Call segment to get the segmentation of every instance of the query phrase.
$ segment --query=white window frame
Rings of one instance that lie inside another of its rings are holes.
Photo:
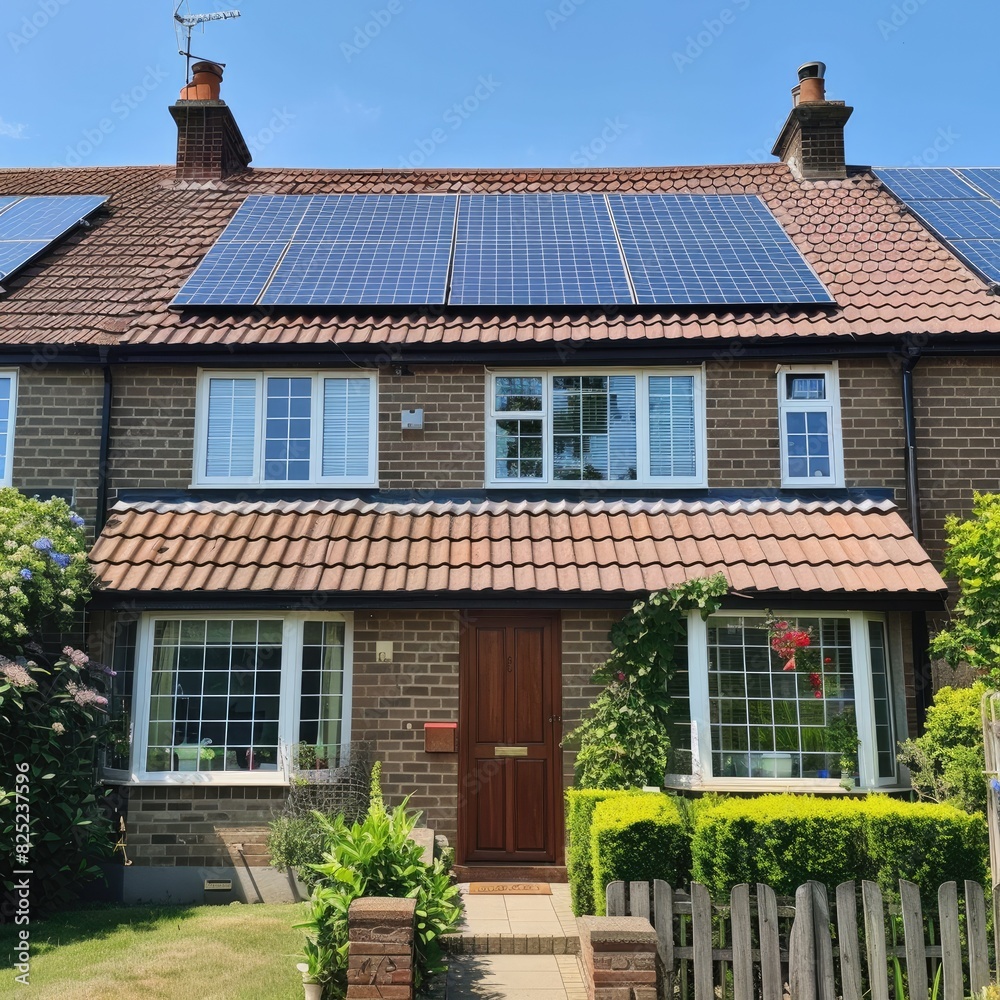
[[[490,488],[587,489],[605,489],[673,486],[689,488],[703,488],[707,486],[706,407],[705,402],[705,368],[701,366],[658,368],[617,368],[517,369],[513,370],[487,369],[486,404],[486,456],[485,485]],[[637,478],[633,480],[556,480],[553,474],[554,458],[552,420],[553,379],[563,376],[634,376],[636,380],[636,451]],[[694,378],[695,476],[652,476],[651,471],[649,420],[649,380],[658,376],[685,376]],[[542,421],[544,477],[540,478],[496,478],[496,421],[505,419],[537,419]],[[496,393],[495,388],[496,378],[541,378],[543,382],[543,410],[539,413],[528,411],[499,412],[495,409]]]
[[[256,612],[194,612],[144,613],[139,624],[135,656],[135,687],[129,784],[151,784],[288,785],[289,779],[287,755],[277,771],[146,771],[155,621],[176,620],[281,620],[283,624],[282,661],[279,695],[279,748],[288,748],[298,742],[302,672],[303,624],[307,621],[331,621],[344,623],[344,650],[341,734],[341,746],[346,748],[351,738],[353,675],[354,623],[352,613],[315,613],[260,610]]]
[[[780,445],[781,481],[783,487],[805,488],[826,487],[842,488],[845,484],[839,377],[838,364],[834,362],[820,365],[782,365],[777,368],[778,384],[778,412]],[[789,475],[789,457],[787,437],[786,414],[791,411],[798,412],[823,412],[827,414],[830,431],[830,455],[831,477],[793,477]],[[827,380],[827,400],[790,400],[787,395],[787,375],[823,374]]]
[[[18,388],[18,369],[0,369],[0,377],[11,379],[10,407],[7,433],[3,439],[5,460],[4,465],[0,472],[0,486],[6,487],[12,485],[13,479],[13,456],[17,410]]]
[[[688,614],[689,689],[692,741],[692,773],[698,776],[697,786],[766,791],[769,786],[779,786],[790,790],[811,787],[817,790],[840,788],[839,779],[790,778],[717,777],[713,775],[708,646],[708,623],[696,610]],[[854,709],[860,743],[858,749],[859,789],[872,789],[895,786],[899,778],[879,778],[871,658],[867,630],[868,621],[882,622],[885,637],[888,675],[891,687],[891,711],[896,709],[895,689],[897,672],[892,662],[892,649],[886,615],[874,613],[815,610],[779,611],[774,614],[792,620],[799,618],[841,618],[850,620],[855,692]],[[723,611],[718,614],[765,619],[764,611]],[[897,733],[900,728],[898,718],[893,718],[893,728]]]
[[[192,487],[255,487],[263,489],[297,489],[318,486],[378,487],[378,373],[365,370],[317,370],[285,369],[223,370],[199,369],[197,385],[194,460]],[[264,480],[263,475],[263,451],[266,414],[265,380],[269,378],[309,378],[313,381],[311,427],[310,466],[312,474],[308,480]],[[370,382],[368,478],[321,476],[323,425],[323,382],[324,378],[353,378],[366,379]],[[205,474],[208,444],[209,386],[212,379],[253,379],[256,383],[254,472],[251,477],[211,477]]]

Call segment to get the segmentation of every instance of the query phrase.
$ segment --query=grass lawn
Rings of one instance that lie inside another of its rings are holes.
[[[17,997],[26,1000],[169,1000],[302,1000],[301,976],[294,967],[306,932],[292,927],[306,918],[306,905],[243,905],[223,906],[141,906],[72,910],[31,925],[31,974],[28,988],[15,982],[11,959],[16,927],[0,925],[0,998]]]

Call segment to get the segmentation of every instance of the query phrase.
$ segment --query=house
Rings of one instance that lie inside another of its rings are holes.
[[[931,693],[927,624],[945,612],[946,588],[939,574],[944,516],[968,508],[973,489],[997,489],[1000,302],[980,266],[897,191],[902,178],[845,163],[844,130],[852,109],[825,97],[822,64],[805,64],[772,163],[672,168],[413,170],[253,169],[233,113],[220,98],[221,69],[205,62],[170,111],[178,130],[177,163],[160,167],[0,170],[0,195],[21,199],[95,195],[99,205],[3,280],[0,322],[2,480],[30,493],[67,492],[98,531],[92,557],[102,584],[89,609],[90,650],[117,665],[117,710],[129,713],[133,752],[108,772],[121,787],[132,866],[122,873],[125,898],[200,899],[205,877],[253,878],[270,893],[262,829],[287,796],[287,747],[306,742],[335,764],[340,745],[371,741],[394,799],[405,794],[454,845],[466,875],[498,866],[558,876],[563,857],[562,787],[572,779],[572,754],[559,745],[596,693],[589,675],[608,653],[608,628],[644,593],[721,570],[733,588],[719,617],[690,622],[686,669],[675,693],[691,721],[678,724],[674,783],[689,788],[842,792],[814,737],[833,717],[853,708],[860,737],[858,781],[863,788],[905,788],[894,745],[918,730]],[[824,696],[770,663],[761,618],[768,608],[812,628],[823,652]]]

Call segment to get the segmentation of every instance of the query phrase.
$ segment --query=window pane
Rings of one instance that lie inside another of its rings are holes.
[[[713,756],[713,771],[716,776],[780,778],[838,777],[840,755],[835,745],[837,727],[853,724],[854,700],[853,662],[849,619],[789,618],[790,626],[811,632],[811,646],[797,652],[795,669],[787,670],[787,661],[770,648],[763,619],[718,615],[708,621],[709,709]]]
[[[893,779],[896,775],[895,742],[893,728],[890,676],[884,626],[882,622],[870,621],[868,625],[868,635],[871,660],[878,774],[879,778]]]
[[[657,477],[693,477],[697,474],[695,414],[695,380],[693,376],[654,376],[649,378],[649,423],[651,475]]]
[[[497,377],[494,384],[495,396],[494,404],[496,412],[507,412],[524,411],[540,413],[543,409],[543,377]]]
[[[826,412],[786,412],[786,442],[788,453],[788,474],[790,478],[830,478],[832,474],[829,418]]]
[[[265,406],[266,410],[264,450],[264,480],[273,482],[304,481],[309,479],[309,459],[311,435],[312,377],[301,378],[269,377],[266,381]]]
[[[226,378],[211,378],[209,382],[208,417],[205,475],[212,478],[252,478],[254,470],[257,383],[253,378],[230,379]]]
[[[280,674],[282,650],[282,622],[278,620],[216,620],[192,619],[179,622],[155,622],[154,632],[147,770],[155,771],[277,770]]]
[[[799,375],[786,375],[786,383],[787,399],[792,400],[826,400],[826,376],[822,374],[811,374]]]
[[[542,430],[543,424],[541,420],[523,419],[503,419],[496,422],[495,459],[495,478],[500,479],[540,479],[544,475]]]
[[[369,459],[371,439],[370,412],[372,381],[366,378],[326,378],[324,382],[322,476],[361,479],[370,479]]]
[[[11,436],[13,417],[11,410],[13,387],[13,378],[9,376],[0,376],[0,482],[8,477],[10,472],[9,463],[9,440]]]
[[[339,622],[305,622],[302,664],[302,693],[300,708],[299,741],[316,748],[316,757],[332,766],[339,756],[342,728],[344,681],[344,646],[345,626]]]
[[[589,376],[585,377],[558,377],[553,379],[553,456],[554,476],[556,480],[635,481],[637,477],[636,438],[636,389],[634,376]]]

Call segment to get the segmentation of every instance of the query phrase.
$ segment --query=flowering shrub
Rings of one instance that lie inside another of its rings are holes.
[[[28,640],[40,638],[46,631],[60,631],[71,626],[74,614],[88,595],[93,580],[87,561],[83,519],[70,510],[64,501],[57,499],[42,501],[24,496],[12,488],[1,488],[0,493],[0,591],[4,597],[0,604],[0,652],[11,654],[21,651]]]
[[[823,680],[814,650],[810,648],[812,644],[812,629],[799,629],[792,627],[786,620],[778,620],[769,614],[765,623],[771,648],[785,662],[783,668],[786,671],[796,670],[800,665],[808,674],[808,679],[816,698],[823,698]]]
[[[719,574],[708,578],[689,581],[668,591],[654,593],[645,601],[635,603],[630,613],[612,627],[610,637],[613,647],[612,655],[594,674],[592,680],[606,685],[582,724],[563,739],[567,746],[579,745],[576,766],[578,788],[624,789],[646,785],[662,786],[669,749],[668,718],[670,703],[666,687],[675,670],[676,646],[686,644],[686,617],[689,610],[699,610],[705,618],[715,611],[728,588],[727,580]]]

